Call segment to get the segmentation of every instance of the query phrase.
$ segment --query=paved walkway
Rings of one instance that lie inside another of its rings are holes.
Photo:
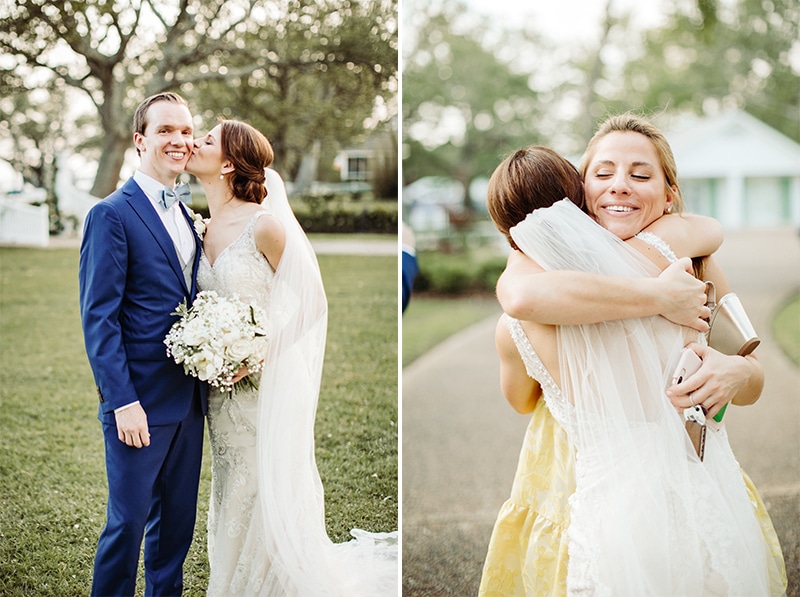
[[[509,494],[527,417],[516,414],[503,399],[498,387],[499,369],[493,339],[496,318],[492,316],[442,343],[403,370],[402,436],[403,542],[403,596],[408,597],[469,596],[476,595],[482,566],[496,513]],[[732,445],[738,458],[761,491],[779,535],[790,575],[789,597],[800,596],[800,373],[775,345],[768,322],[790,293],[800,287],[800,239],[794,229],[781,231],[728,233],[718,258],[763,340],[756,353],[765,367],[766,383],[762,397],[755,406],[730,410],[726,418]]]

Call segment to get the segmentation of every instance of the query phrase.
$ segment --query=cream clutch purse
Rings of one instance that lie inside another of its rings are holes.
[[[709,321],[710,329],[706,334],[708,345],[723,354],[745,356],[751,353],[759,345],[760,341],[736,293],[729,293],[725,295],[717,303],[715,288],[713,282],[706,282],[706,290],[708,298],[708,306],[712,311]],[[727,403],[713,418],[716,422],[721,422],[727,407]]]
[[[710,328],[707,334],[708,345],[723,354],[745,356],[750,353],[761,343],[736,293],[729,293],[725,295],[717,302],[715,288],[713,282],[706,282],[706,288],[708,299],[708,305],[712,312],[709,321]]]

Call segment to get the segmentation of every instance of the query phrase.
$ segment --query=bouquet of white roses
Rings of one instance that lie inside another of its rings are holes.
[[[241,367],[246,367],[250,374],[261,370],[266,349],[265,313],[259,306],[246,304],[235,295],[223,298],[213,291],[201,291],[197,296],[191,308],[184,302],[178,306],[173,314],[181,317],[172,326],[164,341],[167,348],[167,355],[173,357],[176,363],[183,364],[185,372],[209,383],[225,391],[232,391],[234,384],[233,377]],[[255,388],[255,381],[248,375],[243,381]]]

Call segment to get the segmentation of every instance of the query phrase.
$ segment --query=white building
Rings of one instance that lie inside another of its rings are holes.
[[[689,211],[715,217],[728,229],[800,226],[800,144],[743,111],[733,111],[716,116],[697,120],[684,130],[666,134],[675,155],[681,188]]]
[[[46,193],[44,189],[38,189],[24,183],[22,176],[7,162],[0,160],[0,244],[13,245],[47,246],[49,242],[49,214],[48,207],[44,202],[46,198]]]

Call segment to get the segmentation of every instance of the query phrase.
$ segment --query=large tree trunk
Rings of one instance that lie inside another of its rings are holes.
[[[127,112],[123,103],[128,85],[132,84],[126,76],[123,80],[116,80],[109,76],[104,78],[106,82],[103,86],[104,93],[103,102],[97,106],[105,136],[101,155],[91,194],[101,198],[106,197],[117,188],[120,172],[124,162],[126,151],[133,146],[132,115]]]
[[[302,158],[298,171],[294,181],[294,193],[301,194],[305,192],[317,178],[318,163],[321,150],[321,142],[316,138],[312,143],[310,148]]]
[[[126,151],[132,146],[131,135],[107,134],[105,138],[102,153],[99,161],[98,168],[94,183],[90,192],[94,197],[104,198],[116,189],[119,181],[119,177],[124,161]]]

